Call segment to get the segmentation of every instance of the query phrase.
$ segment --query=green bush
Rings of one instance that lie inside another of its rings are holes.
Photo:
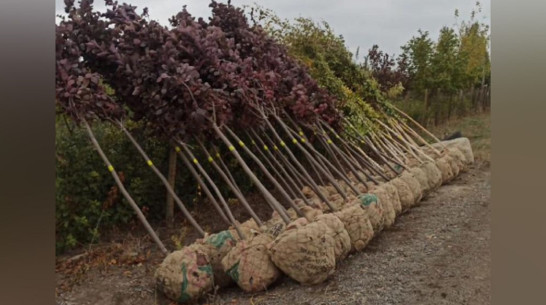
[[[99,233],[115,227],[121,227],[136,220],[135,213],[117,188],[114,180],[100,157],[92,145],[85,129],[76,127],[73,123],[68,123],[59,115],[56,125],[56,249],[58,254],[72,248],[98,241]],[[100,145],[122,179],[125,187],[153,225],[161,225],[165,214],[166,190],[161,181],[146,164],[134,146],[118,127],[106,123],[95,122],[92,128]],[[133,123],[129,122],[126,126],[159,170],[166,176],[168,172],[169,147],[167,143],[145,132]],[[175,191],[182,201],[191,209],[193,203],[204,198],[204,194],[199,195],[196,181],[184,166],[182,160],[178,159]],[[229,153],[226,147],[220,146],[220,152],[244,195],[252,190],[253,186],[248,177]],[[233,197],[228,187],[207,161],[204,154],[199,152],[198,146],[193,146],[195,155],[222,193],[225,199]],[[257,176],[270,188],[272,187],[258,171]],[[251,168],[253,162],[247,159]],[[180,211],[175,206],[175,214]]]
[[[102,229],[128,223],[133,220],[135,214],[119,191],[115,194],[115,182],[98,154],[94,149],[85,130],[58,118],[56,126],[56,248],[58,253],[89,242],[98,238],[97,225]],[[159,221],[164,214],[165,190],[129,141],[119,129],[105,123],[95,123],[92,129],[104,151],[124,181],[124,184],[140,207],[145,211],[151,220]],[[168,148],[165,144],[151,138],[135,129],[134,135],[160,170],[166,174],[168,165]],[[188,197],[191,193],[186,192]]]

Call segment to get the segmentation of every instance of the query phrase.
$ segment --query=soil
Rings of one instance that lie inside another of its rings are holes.
[[[490,304],[491,285],[490,280],[490,227],[491,217],[490,194],[490,169],[488,164],[478,163],[450,183],[441,187],[422,200],[420,204],[398,218],[395,224],[372,240],[362,252],[350,256],[339,264],[334,275],[322,284],[306,287],[284,277],[264,293],[248,294],[236,287],[221,290],[200,301],[201,304],[270,304],[426,304]],[[163,258],[148,238],[135,236],[132,240],[97,248],[90,254],[81,259],[57,261],[57,304],[62,305],[127,305],[131,304],[152,305],[172,304],[154,291],[153,272]]]

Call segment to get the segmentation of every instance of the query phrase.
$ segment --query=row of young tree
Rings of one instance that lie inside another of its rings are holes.
[[[347,49],[343,36],[337,35],[327,22],[318,23],[308,18],[297,18],[292,21],[281,19],[270,10],[254,5],[251,13],[255,22],[260,23],[275,37],[289,47],[291,54],[309,67],[313,76],[324,87],[344,101],[354,100],[354,94],[366,101],[375,100],[380,96],[398,105],[420,122],[426,124],[436,124],[451,117],[465,115],[472,111],[483,111],[488,109],[490,105],[489,93],[490,79],[489,26],[481,21],[483,14],[481,5],[478,1],[468,20],[461,21],[450,27],[444,25],[435,41],[428,31],[419,30],[417,34],[401,47],[401,52],[398,56],[382,51],[377,44],[372,46],[365,55],[362,63],[358,63],[359,49],[354,55]],[[459,12],[455,10],[455,17],[459,19]]]
[[[68,18],[57,26],[57,100],[62,116],[57,125],[57,238],[59,251],[97,239],[97,229],[134,221],[124,191],[132,195],[133,209],[142,211],[140,218],[173,220],[173,200],[191,222],[196,222],[184,206],[199,197],[208,198],[226,223],[234,224],[226,198],[235,195],[244,204],[243,194],[257,185],[269,205],[282,216],[284,209],[278,202],[287,203],[297,196],[303,181],[311,185],[320,179],[346,178],[343,173],[337,173],[339,162],[376,169],[372,159],[338,159],[331,156],[360,154],[360,148],[350,141],[338,143],[349,152],[328,150],[338,141],[334,130],[329,127],[350,126],[345,132],[355,144],[370,142],[366,148],[383,164],[389,156],[396,159],[398,154],[387,148],[380,138],[404,130],[397,120],[388,122],[394,130],[383,130],[375,121],[394,115],[386,103],[402,96],[395,90],[418,94],[418,89],[411,84],[417,77],[410,75],[392,87],[373,67],[356,63],[344,42],[326,23],[319,24],[303,17],[291,22],[278,18],[270,11],[257,7],[246,11],[254,25],[248,24],[242,10],[211,1],[213,16],[209,21],[193,18],[185,8],[171,19],[170,28],[148,20],[146,8],[140,15],[133,6],[106,0],[109,11],[101,14],[93,9],[93,1],[85,0],[76,8],[73,1],[66,0]],[[111,181],[96,169],[103,163],[92,147],[83,143],[88,135],[95,134],[112,163],[108,168],[127,189],[112,187]],[[261,152],[252,143],[275,148],[275,142],[283,147],[287,136],[286,150],[293,149],[284,159],[277,150]],[[317,150],[307,142],[297,140],[303,131],[313,139]],[[254,173],[244,166],[247,162],[261,164],[261,170]],[[179,155],[182,160],[177,171],[168,159]],[[404,65],[391,65],[390,72],[402,75]],[[217,167],[213,157],[218,152],[227,159]],[[71,118],[85,128],[64,128],[75,125],[63,119]],[[274,198],[269,192],[271,188],[286,191]],[[409,143],[398,143],[394,151],[403,151]],[[157,174],[168,191],[157,187]],[[244,153],[241,158],[234,148],[239,147]],[[178,172],[177,185],[170,178]],[[168,198],[168,206],[156,204]],[[379,63],[386,58],[379,51]],[[142,164],[143,156],[151,170]],[[209,160],[201,165],[195,160]],[[169,144],[180,147],[177,152]],[[168,179],[161,174],[169,171]],[[249,206],[244,207],[253,214]]]
[[[460,22],[451,27],[444,26],[439,32],[436,42],[429,32],[421,30],[405,44],[401,48],[402,53],[396,58],[382,52],[376,44],[369,50],[364,66],[371,71],[373,76],[379,83],[382,90],[396,100],[415,117],[426,124],[436,124],[455,115],[464,115],[472,111],[486,111],[490,105],[489,93],[490,79],[489,26],[481,21],[482,8],[478,1],[475,8],[471,13],[469,20]],[[459,18],[459,12],[455,10],[455,17]]]
[[[358,116],[362,122],[354,125],[370,129],[369,133],[355,132],[346,118],[351,117],[338,108],[340,101],[318,83],[294,57],[290,56],[285,46],[277,42],[258,26],[250,24],[243,10],[228,3],[210,2],[212,16],[207,20],[193,17],[185,7],[170,19],[170,27],[149,19],[147,8],[138,13],[136,6],[105,0],[106,12],[96,11],[93,0],[81,0],[77,6],[73,0],[66,0],[66,14],[56,27],[56,101],[59,115],[77,125],[88,137],[103,162],[103,173],[110,172],[116,185],[101,192],[113,194],[104,201],[123,201],[123,206],[131,209],[163,252],[168,252],[135,195],[142,194],[142,184],[128,190],[127,175],[134,165],[148,168],[148,175],[154,175],[176,204],[166,209],[172,223],[172,210],[177,208],[199,236],[203,236],[206,230],[191,210],[191,204],[182,200],[182,193],[157,165],[165,163],[152,157],[157,154],[156,145],[165,148],[181,160],[180,170],[191,173],[192,189],[197,182],[210,205],[202,217],[218,216],[220,221],[235,228],[240,238],[245,238],[221,188],[226,185],[230,196],[238,200],[245,212],[260,226],[266,218],[258,216],[242,192],[250,180],[254,191],[264,199],[260,206],[275,211],[286,224],[290,221],[288,206],[301,216],[302,212],[296,203],[298,198],[306,205],[314,205],[302,194],[302,187],[307,186],[333,211],[335,207],[319,185],[331,184],[345,201],[348,195],[362,192],[352,185],[347,172],[351,172],[367,188],[366,180],[357,171],[369,175],[373,172],[385,176],[385,165],[396,172],[403,151],[416,149],[408,142],[397,143],[399,148],[386,147],[385,135],[402,137],[410,128],[397,118],[387,116],[384,112],[389,107],[378,99],[366,104],[369,116]],[[61,176],[58,180],[61,201],[66,205],[61,216],[71,218],[78,214],[83,205],[74,199],[74,191]],[[99,136],[96,127],[116,136],[116,140],[137,153],[133,160],[120,164],[112,161],[128,151],[106,150],[104,138]],[[80,216],[75,222],[58,219],[58,231],[69,233],[76,225],[89,223],[89,217]],[[65,246],[74,245],[81,238],[67,236]],[[58,151],[58,161],[67,160],[65,151]],[[68,172],[76,176],[88,174],[76,172],[68,163]],[[246,179],[236,179],[236,169],[242,170]],[[155,208],[162,203],[143,199]],[[142,141],[138,134],[157,141]],[[95,215],[101,205],[93,202]],[[382,117],[381,127],[373,118]],[[348,185],[348,191],[342,187],[339,180]],[[92,186],[84,186],[82,192],[87,192]],[[96,229],[102,219],[100,214],[96,222]],[[92,176],[102,176],[96,169]]]

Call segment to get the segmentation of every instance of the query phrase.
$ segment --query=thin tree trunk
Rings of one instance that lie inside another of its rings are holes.
[[[83,123],[85,127],[93,145],[103,160],[106,164],[108,169],[112,175],[118,187],[123,195],[135,212],[137,216],[148,232],[154,241],[158,246],[163,254],[167,255],[169,252],[159,238],[156,233],[148,222],[146,218],[138,206],[125,188],[113,166],[108,159],[101,148],[92,131],[86,120],[82,118]]]
[[[286,224],[290,223],[290,218],[288,217],[284,208],[276,199],[259,180],[248,166],[232,144],[229,140],[221,131],[218,126],[214,122],[213,129],[229,149],[244,170],[258,188],[265,198],[268,203],[270,203],[272,208],[276,211]]]
[[[184,154],[180,150],[180,148],[176,145],[176,151],[184,163],[186,167],[190,170],[190,172],[194,177],[209,200],[215,208],[219,214],[226,224],[230,225],[232,224],[224,212],[206,184],[201,178],[193,166]]]
[[[193,161],[193,162],[199,171],[204,177],[212,188],[216,194],[220,202],[223,207],[227,217],[228,217],[230,223],[233,225],[241,239],[245,239],[246,238],[243,234],[241,230],[238,225],[238,223],[233,214],[226,201],[218,188],[214,182],[195,157],[191,151],[186,144],[180,141],[177,141],[183,148],[186,153]]]
[[[392,105],[393,109],[394,109],[401,114],[406,118],[417,126],[428,135],[432,137],[436,142],[441,144],[443,148],[447,147],[435,136],[425,128],[408,115],[396,107]]]
[[[266,176],[275,186],[288,203],[296,212],[298,216],[303,217],[304,215],[298,207],[294,204],[293,200],[286,191],[280,184],[267,169],[264,165],[259,159],[241,140],[229,127],[225,126],[225,127],[228,132],[239,144],[243,149],[254,161]]]
[[[127,130],[123,124],[119,120],[118,123],[120,127],[140,153],[141,155],[146,161],[149,166],[160,179],[173,197],[175,201],[185,216],[192,225],[198,231],[201,236],[205,236],[205,233],[201,227],[188,211],[182,202],[171,187],[168,182],[164,175],[158,170],[148,156],[141,147]]]
[[[305,177],[306,177],[308,181],[311,185],[311,187],[323,202],[329,207],[331,211],[335,211],[332,205],[324,195],[319,191],[318,187],[314,181],[306,170],[297,159],[293,154],[289,148],[285,145],[285,150],[294,163]],[[278,141],[284,143],[278,134],[269,121],[265,117],[264,123],[265,121],[271,131]],[[279,152],[281,156],[283,154]]]
[[[170,148],[169,153],[169,164],[168,181],[170,185],[173,189],[175,188],[176,168],[176,151]],[[166,223],[169,228],[172,228],[174,223],[174,200],[171,194],[167,191],[166,198],[167,196],[166,203],[166,213],[165,217]]]
[[[279,168],[282,173],[287,181],[286,183],[292,191],[294,193],[294,197],[300,197],[304,200],[307,205],[310,205],[310,203],[301,191],[301,187],[304,185],[298,185],[298,184],[281,164],[276,159],[262,140],[252,128],[251,131],[253,138],[259,142],[259,144],[256,148],[267,162],[269,163],[271,168],[274,168],[275,165]],[[264,148],[265,153],[261,152],[260,147],[257,147],[260,146]],[[275,164],[273,164],[267,159],[271,159]]]
[[[209,161],[220,175],[226,183],[230,188],[237,198],[245,208],[249,214],[260,227],[264,224],[251,207],[246,199],[240,190],[236,185],[235,182],[230,179],[222,169],[218,165],[213,158],[208,152],[201,141],[197,139],[197,141],[201,148],[206,154]]]
[[[328,176],[326,171],[323,168],[305,148],[297,140],[293,142],[306,156],[309,161],[314,163],[317,167],[328,180],[336,189],[344,199],[344,201],[348,199],[346,194],[339,185],[337,181],[332,176]],[[320,158],[329,166],[331,170],[339,176],[351,189],[355,194],[355,195],[359,195],[359,191],[355,188],[347,177],[342,173],[330,162],[321,154],[315,150],[313,146],[306,141],[305,143],[308,148],[314,153],[317,159]],[[278,121],[280,125],[289,136],[292,135],[288,127],[278,116],[274,115],[274,118]]]

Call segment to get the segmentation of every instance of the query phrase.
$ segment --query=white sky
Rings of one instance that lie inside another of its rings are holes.
[[[317,21],[325,21],[329,23],[336,34],[341,35],[345,38],[346,44],[353,54],[360,45],[360,59],[374,44],[378,44],[380,49],[388,53],[397,55],[401,52],[399,48],[415,35],[418,29],[430,32],[432,38],[436,39],[442,26],[453,26],[456,21],[454,15],[455,9],[459,10],[459,20],[468,20],[471,12],[475,5],[476,0],[324,0],[232,0],[232,4],[237,6],[257,4],[265,8],[271,9],[281,18],[307,17]],[[120,3],[126,2],[138,7],[138,11],[148,6],[150,18],[157,20],[161,23],[167,25],[170,17],[182,9],[182,5],[187,5],[188,10],[194,17],[206,17],[210,16],[209,0],[119,0]],[[490,25],[490,6],[491,0],[481,0],[482,12],[481,16],[485,15],[484,19],[480,21]],[[56,14],[64,14],[64,0],[56,0]],[[95,1],[95,7],[101,11],[104,7],[104,0]]]

